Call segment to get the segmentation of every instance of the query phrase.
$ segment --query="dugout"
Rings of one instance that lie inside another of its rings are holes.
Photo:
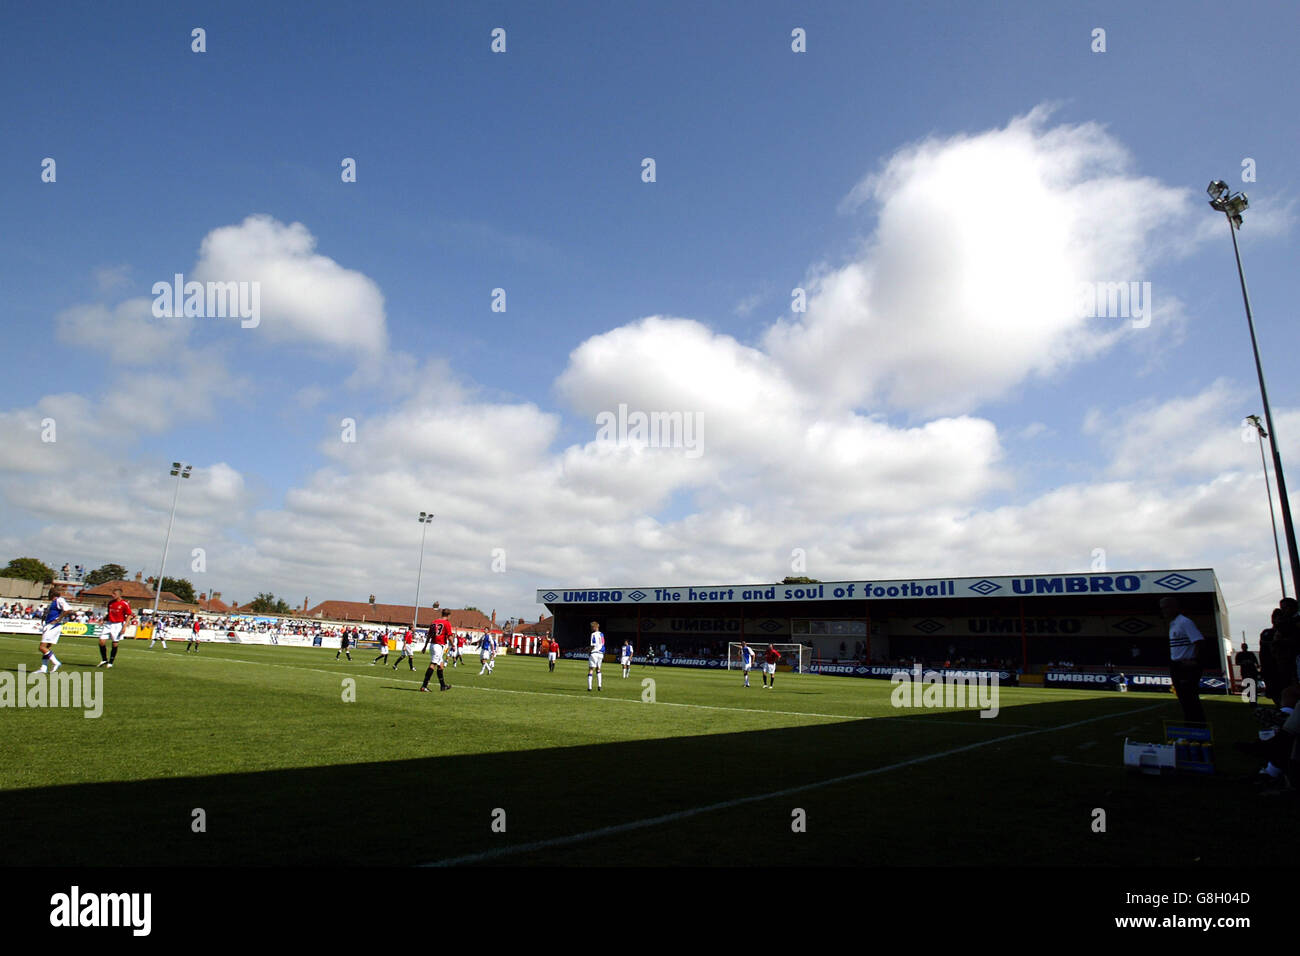
[[[814,659],[889,664],[918,658],[932,666],[951,662],[1006,664],[1032,675],[1064,661],[1077,668],[1165,668],[1169,662],[1167,628],[1159,609],[1160,598],[1171,594],[1217,650],[1218,667],[1225,673],[1232,643],[1226,608],[1213,569],[1102,573],[824,582],[813,584],[750,584],[617,588],[540,588],[536,597],[554,616],[554,637],[565,651],[585,649],[592,619],[600,622],[611,655],[627,639],[641,654],[648,645],[669,648],[673,656],[726,655],[727,642],[797,642],[812,646]]]

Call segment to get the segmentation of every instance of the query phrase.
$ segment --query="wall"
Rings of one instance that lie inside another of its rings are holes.
[[[43,600],[48,592],[48,586],[40,583],[5,577],[0,577],[0,599],[9,601],[18,600]]]

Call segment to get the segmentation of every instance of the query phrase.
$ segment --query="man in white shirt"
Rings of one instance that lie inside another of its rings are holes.
[[[1177,599],[1171,595],[1160,599],[1160,608],[1162,615],[1169,623],[1170,673],[1174,689],[1183,710],[1184,719],[1190,722],[1205,722],[1205,715],[1199,700],[1200,681],[1202,670],[1199,655],[1207,645],[1200,631],[1190,619],[1181,613]]]
[[[593,620],[590,624],[591,629],[589,663],[589,671],[587,677],[588,691],[592,691],[592,678],[594,673],[597,691],[603,690],[601,667],[605,650],[605,637],[599,629],[599,623]]]

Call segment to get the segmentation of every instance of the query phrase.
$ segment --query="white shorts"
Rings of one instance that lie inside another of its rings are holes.
[[[763,667],[763,672],[770,675],[775,675],[776,665],[773,663],[765,663],[761,666]]]
[[[401,657],[409,657],[413,656],[413,646],[409,644],[404,644],[401,650]]]
[[[746,674],[750,672],[752,668],[752,664],[746,663],[741,666],[743,670]]]
[[[603,652],[592,652],[589,656],[589,666],[592,668],[599,668],[603,660]]]
[[[124,626],[124,622],[110,622],[105,625],[106,637],[114,643],[120,642]]]
[[[62,627],[62,623],[56,623],[43,626],[41,642],[50,645],[58,644],[60,638]]]
[[[480,658],[485,663],[492,659],[492,655],[489,651],[488,653],[481,653]]]
[[[431,645],[431,660],[434,665],[440,665],[444,663],[446,649],[446,645],[435,643]]]
[[[627,656],[623,656],[620,660],[621,666],[629,666],[631,663],[631,658]]]
[[[553,651],[548,653],[548,660],[551,662],[555,662],[557,658],[557,654]]]

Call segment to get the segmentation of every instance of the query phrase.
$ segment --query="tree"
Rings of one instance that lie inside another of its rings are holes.
[[[463,609],[466,611],[476,611],[481,614],[484,613],[479,608],[472,606]]]
[[[804,576],[794,577],[796,576],[787,576],[780,583],[784,585],[821,583],[819,580]]]
[[[188,579],[180,579],[164,576],[162,580],[162,590],[171,592],[186,603],[196,603],[196,598],[193,585]]]
[[[0,571],[0,577],[7,577],[30,581],[43,584],[49,584],[53,582],[55,575],[54,570],[38,559],[26,557],[12,559],[6,567]]]
[[[85,580],[87,585],[92,587],[112,581],[125,580],[127,573],[127,569],[119,564],[109,563],[87,573]]]
[[[248,610],[259,613],[290,614],[293,610],[284,599],[275,597],[271,592],[260,592],[248,606]]]
[[[253,600],[248,605],[248,610],[260,613],[273,613],[276,609],[276,598],[271,592],[259,592]]]

